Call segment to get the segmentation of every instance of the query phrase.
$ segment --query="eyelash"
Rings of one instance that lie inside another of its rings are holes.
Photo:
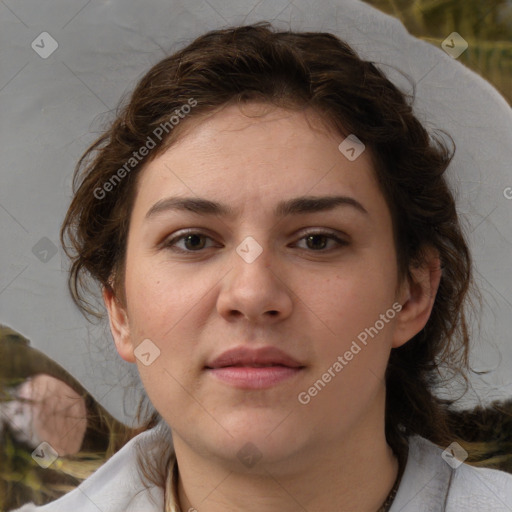
[[[199,231],[188,230],[175,237],[172,238],[164,242],[163,246],[165,248],[178,253],[187,254],[199,253],[205,250],[203,249],[195,250],[188,250],[180,249],[174,246],[175,243],[191,235],[197,235],[204,236],[211,239],[208,235]],[[331,240],[334,240],[339,246],[341,246],[330,250],[334,250],[341,247],[349,245],[347,241],[340,238],[332,232],[326,231],[311,231],[304,234],[299,240],[303,240],[309,236],[324,236]],[[303,249],[313,252],[322,253],[329,252],[329,249],[322,249],[318,250],[310,249]]]

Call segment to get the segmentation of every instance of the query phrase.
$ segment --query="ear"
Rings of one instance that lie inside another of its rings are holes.
[[[116,348],[119,354],[125,361],[135,363],[134,349],[131,342],[129,322],[125,307],[123,306],[110,287],[103,287],[102,295],[108,312],[111,332],[115,342]]]
[[[434,247],[429,247],[424,250],[425,258],[425,262],[419,267],[410,267],[411,278],[408,277],[401,290],[400,297],[400,301],[402,308],[398,314],[393,337],[392,347],[396,348],[403,345],[423,329],[429,319],[438,289],[442,274],[441,263],[438,252]]]

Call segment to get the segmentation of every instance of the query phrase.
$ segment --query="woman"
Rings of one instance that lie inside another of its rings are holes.
[[[276,33],[266,23],[210,32],[153,67],[139,83],[130,100],[109,129],[83,156],[77,168],[75,193],[61,233],[72,261],[70,284],[75,301],[84,310],[94,314],[84,296],[89,275],[101,286],[114,341],[122,359],[136,364],[154,411],[146,425],[159,424],[134,438],[76,490],[40,510],[72,510],[293,511],[512,510],[512,475],[496,470],[475,468],[463,463],[466,453],[455,440],[447,402],[433,394],[441,382],[439,370],[467,368],[468,335],[466,317],[471,286],[471,259],[444,174],[452,154],[439,137],[430,136],[415,117],[407,98],[371,63],[361,60],[348,45],[328,33]],[[30,504],[19,511],[39,510]]]

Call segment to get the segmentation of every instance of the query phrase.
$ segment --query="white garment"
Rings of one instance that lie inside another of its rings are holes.
[[[464,463],[454,469],[441,457],[442,450],[431,442],[419,436],[411,436],[407,464],[396,497],[389,512],[512,512],[512,474],[492,469],[472,467]],[[158,449],[158,431],[154,429],[142,433],[131,440],[77,488],[55,501],[44,506],[38,507],[31,503],[25,505],[13,512],[164,512],[164,490],[153,486],[146,490],[137,470],[135,444],[140,442],[144,448],[156,454]]]

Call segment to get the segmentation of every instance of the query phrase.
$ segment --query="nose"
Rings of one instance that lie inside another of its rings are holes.
[[[244,318],[252,323],[258,323],[279,322],[291,314],[293,303],[293,294],[286,281],[286,271],[281,268],[267,245],[258,244],[263,250],[254,260],[245,257],[243,250],[247,247],[240,243],[239,252],[233,254],[233,268],[224,276],[217,302],[217,310],[226,320],[231,321],[236,318]]]

